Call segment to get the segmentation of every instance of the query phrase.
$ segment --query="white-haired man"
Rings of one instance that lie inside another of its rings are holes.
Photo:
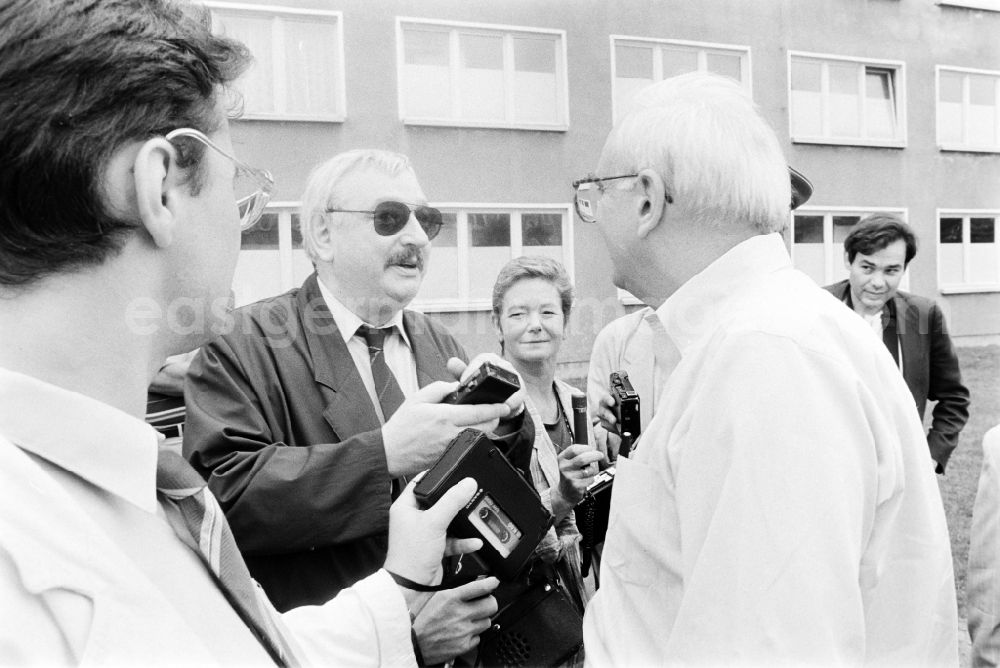
[[[577,208],[584,220],[596,222],[614,262],[614,282],[654,308],[666,332],[664,358],[675,360],[655,416],[630,459],[620,457],[599,589],[587,612],[584,631],[587,660],[591,665],[716,664],[956,664],[956,607],[949,542],[942,505],[920,425],[906,386],[878,338],[805,276],[793,269],[780,233],[788,221],[790,196],[787,168],[777,138],[738,83],[714,75],[690,74],[664,81],[641,92],[637,106],[614,127],[601,154],[597,176],[577,183]]]
[[[440,404],[450,387],[433,381],[454,381],[464,370],[467,375],[485,359],[510,367],[496,355],[481,355],[466,368],[463,348],[439,323],[405,308],[416,295],[427,270],[431,241],[442,226],[440,211],[430,207],[406,156],[381,150],[357,150],[341,153],[312,171],[304,194],[301,214],[303,243],[317,270],[302,287],[236,311],[235,328],[204,347],[190,368],[185,392],[187,408],[184,453],[220,499],[250,570],[279,610],[320,602],[359,578],[377,570],[384,561],[392,483],[431,466],[463,427],[496,428],[514,465],[528,472],[533,430],[519,391],[505,404],[496,404],[487,424],[476,407]],[[423,657],[430,665],[447,661],[473,647],[496,607],[493,578],[435,594],[413,623]]]

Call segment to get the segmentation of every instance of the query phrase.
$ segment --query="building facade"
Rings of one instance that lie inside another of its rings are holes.
[[[489,315],[489,292],[500,265],[517,254],[538,253],[562,259],[574,279],[578,299],[562,352],[563,376],[583,375],[594,336],[607,321],[635,307],[633,299],[610,284],[611,266],[596,229],[581,222],[573,212],[571,182],[593,171],[607,132],[634,92],[652,81],[695,69],[730,75],[745,85],[783,141],[788,161],[814,182],[814,197],[791,217],[786,238],[795,264],[822,285],[846,277],[841,243],[849,227],[867,212],[894,211],[906,218],[917,232],[921,247],[908,272],[906,288],[941,302],[954,335],[971,342],[1000,335],[1000,0],[484,0],[255,0],[251,2],[209,1],[215,27],[250,44],[258,62],[242,83],[243,117],[233,123],[234,146],[244,160],[270,168],[277,180],[277,192],[261,224],[245,233],[234,289],[241,304],[298,286],[311,271],[298,235],[298,203],[309,169],[337,152],[366,146],[407,153],[430,202],[445,211],[446,226],[434,242],[428,276],[414,306],[441,319],[472,352],[498,350]]]

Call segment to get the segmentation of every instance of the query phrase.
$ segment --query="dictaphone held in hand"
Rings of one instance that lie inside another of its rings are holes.
[[[467,428],[459,433],[439,460],[415,486],[414,494],[419,504],[425,508],[435,504],[447,490],[466,477],[473,477],[479,486],[474,496],[448,527],[448,535],[460,538],[481,538],[484,546],[472,555],[485,570],[503,580],[512,579],[521,571],[552,522],[552,516],[542,503],[534,488],[505,457],[498,445],[482,432]]]

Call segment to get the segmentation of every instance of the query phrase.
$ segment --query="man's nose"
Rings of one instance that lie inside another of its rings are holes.
[[[528,328],[532,330],[536,330],[541,329],[541,320],[540,315],[536,312],[529,312],[528,317]]]
[[[882,288],[886,285],[885,276],[880,272],[875,272],[872,276],[870,282],[872,286],[878,288]]]
[[[411,211],[406,224],[400,233],[404,243],[418,247],[424,247],[430,244],[430,240],[423,228],[417,219],[414,211]]]

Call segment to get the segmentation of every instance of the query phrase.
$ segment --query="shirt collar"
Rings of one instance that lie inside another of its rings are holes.
[[[366,324],[374,328],[375,326],[365,322],[333,295],[331,291],[326,287],[322,279],[318,278],[318,282],[321,294],[345,343],[353,337],[361,325]],[[397,331],[405,345],[412,350],[411,344],[404,327],[402,310],[396,312],[388,322],[380,328]]]
[[[884,307],[876,313],[869,315],[859,314],[864,320],[874,328],[876,328],[875,322],[879,323],[877,327],[881,331],[883,318],[886,313],[886,307]],[[850,284],[848,284],[846,292],[842,302],[853,311],[854,310],[852,294]]]
[[[736,245],[683,285],[656,310],[657,315],[681,353],[711,331],[738,299],[738,295],[747,285],[771,273],[792,267],[790,258],[781,236],[776,233],[752,237]]]
[[[158,443],[155,430],[144,422],[116,408],[85,395],[70,391],[23,374],[0,368],[0,432],[19,447],[80,477],[100,488],[121,497],[148,512],[156,512],[156,474]]]

